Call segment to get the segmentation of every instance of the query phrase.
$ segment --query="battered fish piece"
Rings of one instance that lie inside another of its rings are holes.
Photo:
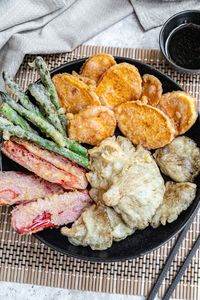
[[[200,170],[200,150],[197,146],[195,142],[191,139],[185,136],[181,136],[174,139],[172,143],[162,148],[155,151],[154,156],[158,165],[163,173],[168,176],[173,180],[177,182],[185,182],[187,181],[192,182],[197,175],[199,174]]]
[[[118,105],[124,102],[132,100],[136,100],[140,98],[142,91],[142,81],[138,69],[134,66],[127,63],[121,63],[115,65],[110,68],[104,73],[99,81],[96,91],[102,104],[113,108]]]
[[[66,110],[66,112],[71,113],[77,113],[82,110],[91,105],[96,106],[100,105],[101,104],[98,98],[98,97],[92,89],[86,84],[70,74],[64,73],[62,74],[58,74],[54,75],[52,79],[58,94],[59,100],[61,104]]]
[[[133,233],[133,230],[128,227],[122,220],[118,214],[111,208],[108,208],[100,204],[91,206],[84,211],[79,219],[73,224],[71,228],[64,227],[60,230],[62,234],[68,237],[69,242],[76,246],[80,245],[85,246],[90,246],[92,250],[104,250],[111,247],[113,241],[119,241],[126,238],[129,235]]]
[[[115,108],[115,114],[117,121],[118,126],[121,132],[132,141],[132,143],[137,145],[141,145],[148,149],[156,149],[164,146],[170,143],[174,137],[175,132],[170,120],[163,112],[156,108],[149,105],[144,104],[138,101],[131,101],[123,103]]]
[[[132,158],[130,163],[126,169],[125,167],[120,174],[114,178],[114,182],[103,196],[103,200],[105,205],[113,207],[115,211],[119,214],[125,223],[132,229],[143,229],[147,227],[153,216],[156,210],[161,203],[164,195],[165,189],[164,181],[156,164],[150,152],[144,149],[140,145]]]
[[[141,101],[147,101],[148,104],[154,106],[156,106],[159,102],[161,98],[163,90],[162,89],[162,84],[158,78],[152,75],[148,74],[144,74],[142,78],[143,79],[142,86],[142,94]]]
[[[176,131],[176,135],[180,135],[184,133],[190,129],[195,122],[197,118],[197,116],[196,99],[187,93],[182,91],[176,91],[164,94],[163,94],[159,103],[158,108],[162,110],[165,114],[167,114],[171,121]]]
[[[119,174],[122,170],[129,162],[135,151],[135,148],[127,138],[120,136],[116,137],[108,138],[102,141],[100,145],[89,150],[90,162],[90,172],[86,174],[87,178],[93,189],[94,188],[103,190],[107,190],[113,182],[114,177]]]
[[[113,56],[108,54],[103,53],[99,53],[89,57],[83,65],[80,71],[80,75],[88,78],[95,81],[97,83],[104,72],[111,67],[116,64],[116,62]]]
[[[107,138],[113,135],[116,127],[116,121],[115,117],[114,112],[107,107],[103,106],[90,106],[85,109],[74,115],[72,114],[67,114],[68,128],[68,135],[70,139],[77,141],[81,143],[86,143],[92,145],[98,145],[102,141]]]
[[[187,209],[193,201],[195,197],[196,193],[196,188],[197,188],[196,184],[190,183],[189,182],[181,183],[167,182],[166,185],[166,189],[162,203],[161,203],[152,219],[151,224],[152,228],[156,228],[161,224],[166,226],[166,222],[171,223],[176,220],[182,211]]]

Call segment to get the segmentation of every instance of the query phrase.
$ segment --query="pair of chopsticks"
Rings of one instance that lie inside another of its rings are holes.
[[[199,201],[198,205],[193,214],[187,222],[177,239],[174,246],[171,251],[166,261],[164,266],[159,275],[155,284],[146,300],[154,300],[163,281],[165,277],[167,272],[171,265],[179,249],[181,244],[185,237],[189,229],[189,228],[193,221],[200,207],[200,201]],[[200,235],[199,235],[196,241],[193,245],[185,260],[180,268],[177,273],[172,283],[167,290],[164,295],[162,299],[163,300],[169,300],[171,295],[175,289],[180,280],[191,261],[197,250],[200,246]]]

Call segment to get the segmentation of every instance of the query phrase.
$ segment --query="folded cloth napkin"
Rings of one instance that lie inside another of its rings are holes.
[[[23,60],[25,54],[29,53],[34,54],[39,54],[56,53],[70,51],[93,36],[132,13],[134,10],[144,30],[147,30],[160,25],[170,16],[179,11],[193,8],[200,9],[200,1],[191,0],[187,1],[176,0],[174,4],[171,0],[165,0],[161,1],[155,0],[84,0],[23,0],[19,1],[13,0],[0,0],[0,7],[1,16],[0,21],[0,74],[4,69],[12,76],[14,76]],[[0,75],[0,89],[3,89],[3,83]]]

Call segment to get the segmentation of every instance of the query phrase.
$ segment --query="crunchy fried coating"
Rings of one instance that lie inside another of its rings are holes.
[[[130,102],[123,103],[115,108],[115,114],[119,128],[123,134],[131,140],[136,145],[140,144],[148,149],[156,149],[164,146],[170,143],[174,137],[174,129],[169,119],[163,112],[156,108],[149,105],[144,104],[140,102],[128,101]]]
[[[100,205],[96,206],[97,205],[92,205],[83,212],[81,216],[78,220],[74,222],[71,228],[65,227],[62,228],[61,231],[62,234],[68,236],[68,241],[74,245],[90,246],[94,250],[104,250],[112,246],[112,229],[110,225],[109,219],[104,206]]]
[[[184,133],[190,129],[195,122],[197,118],[197,116],[196,99],[187,93],[182,91],[172,91],[174,92],[167,93],[162,95],[161,99],[158,105],[158,108],[162,110],[165,114],[167,114],[176,130],[176,135],[179,135]]]
[[[85,246],[90,246],[92,250],[104,250],[111,247],[113,241],[119,241],[126,238],[126,237],[135,231],[126,225],[118,214],[111,208],[106,207],[101,204],[97,205],[93,205],[85,209],[85,210],[77,221],[73,224],[71,228],[64,227],[60,230],[62,234],[68,237],[69,242],[76,246],[80,245]]]
[[[144,74],[142,78],[143,79],[142,86],[142,94],[141,101],[147,101],[147,104],[154,106],[156,106],[159,102],[161,98],[163,90],[162,89],[162,84],[158,78],[152,75],[148,74]]]
[[[154,156],[158,165],[163,173],[168,176],[173,180],[177,182],[184,182],[188,181],[192,182],[197,175],[199,174],[200,170],[200,150],[197,146],[195,142],[191,139],[185,136],[181,136],[176,138],[168,145],[163,148],[155,150]]]
[[[157,208],[156,212],[151,221],[151,227],[156,228],[161,224],[165,226],[167,222],[170,223],[176,220],[182,211],[187,209],[190,205],[194,199],[196,194],[196,188],[197,188],[196,184],[191,183],[187,182],[181,183],[167,182],[166,185],[166,189],[163,200],[159,207]]]
[[[116,64],[116,62],[113,56],[108,54],[102,53],[98,53],[88,58],[81,68],[80,73],[80,75],[88,78],[95,81],[97,83],[104,72],[112,66]]]
[[[106,206],[112,206],[130,228],[137,229],[143,229],[147,227],[158,206],[159,206],[162,201],[165,189],[164,181],[160,173],[159,169],[150,152],[139,146],[130,161],[129,165],[125,168],[122,171],[119,175],[115,177],[113,183],[107,191],[103,195],[103,200]]]
[[[113,135],[116,127],[116,121],[115,116],[113,111],[107,107],[103,106],[90,106],[76,114],[75,115],[71,114],[67,114],[68,126],[68,134],[70,139],[75,140],[81,143],[86,143],[92,145],[97,145],[103,140]]]
[[[142,81],[138,69],[134,66],[127,63],[121,63],[113,66],[106,71],[102,76],[99,82],[97,87],[96,92],[102,104],[113,108],[118,105],[124,102],[132,100],[136,100],[140,98],[142,90]]]
[[[66,110],[66,112],[71,113],[76,113],[90,105],[94,105],[95,106],[100,105],[100,102],[97,95],[95,93],[90,87],[83,82],[78,79],[70,74],[64,73],[60,74],[53,75],[53,79],[52,79],[58,94],[59,100],[61,104]]]
[[[72,76],[76,77],[78,79],[86,84],[92,88],[94,88],[95,90],[96,86],[96,82],[93,80],[87,77],[85,77],[81,75],[79,75],[76,71],[72,71]]]

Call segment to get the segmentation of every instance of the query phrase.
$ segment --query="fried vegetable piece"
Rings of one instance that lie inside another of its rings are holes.
[[[68,236],[69,241],[74,245],[90,246],[94,250],[104,250],[112,246],[112,229],[110,225],[109,219],[107,215],[106,210],[103,206],[99,205],[100,206],[93,205],[85,210],[82,214],[80,218],[73,224],[71,228],[64,227],[60,230],[62,234]]]
[[[126,225],[118,214],[111,208],[106,207],[101,204],[97,204],[85,209],[80,218],[73,224],[71,228],[64,227],[60,230],[62,234],[68,236],[69,241],[74,245],[90,246],[92,250],[104,250],[111,247],[113,241],[119,241],[126,238],[126,237],[135,231]]]
[[[148,74],[144,74],[142,78],[143,79],[142,86],[142,94],[141,101],[147,101],[148,104],[154,106],[156,106],[159,102],[161,98],[162,94],[162,85],[159,79],[156,77],[152,75]]]
[[[124,135],[130,139],[133,143],[137,145],[139,144],[143,146],[148,149],[154,149],[162,147],[170,143],[174,137],[174,129],[171,123],[169,118],[160,110],[149,105],[143,104],[138,101],[136,102],[131,101],[124,103],[115,108],[115,114],[119,128]]]
[[[90,105],[96,106],[101,104],[98,98],[98,97],[92,89],[90,89],[88,85],[81,81],[77,78],[71,75],[71,74],[64,73],[62,74],[58,74],[53,77],[53,82],[56,88],[61,105],[65,108],[68,113],[77,113],[85,108]]]
[[[89,57],[83,65],[80,71],[80,75],[88,78],[95,81],[96,82],[98,82],[103,73],[112,66],[116,64],[116,62],[113,56],[108,54],[103,53],[99,53]]]
[[[161,203],[152,219],[151,224],[152,227],[156,228],[161,224],[165,226],[167,222],[170,223],[176,220],[182,211],[187,209],[193,201],[195,197],[197,185],[192,183],[187,182],[181,183],[167,182],[166,185],[166,189],[162,203]]]
[[[162,201],[165,189],[164,181],[160,173],[159,169],[150,152],[139,146],[130,161],[130,164],[115,178],[113,183],[107,191],[103,195],[103,200],[105,205],[114,207],[114,209],[121,217],[128,226],[133,229],[143,229],[147,227],[157,208]]]
[[[136,100],[140,98],[142,90],[142,82],[141,77],[136,67],[127,63],[121,63],[113,66],[106,71],[102,76],[99,82],[97,87],[96,92],[102,104],[113,108],[118,105],[124,102],[132,100]]]
[[[85,77],[79,74],[75,71],[72,71],[72,75],[89,86],[92,87],[96,88],[96,82],[93,80],[87,77]]]
[[[159,149],[155,151],[154,156],[158,165],[163,173],[168,176],[173,180],[177,182],[185,182],[187,181],[192,182],[197,175],[199,174],[200,170],[200,150],[197,146],[195,142],[191,139],[185,136],[181,136],[176,138],[168,145],[163,148]]]
[[[116,123],[115,116],[112,110],[107,107],[103,106],[91,106],[81,111],[76,115],[70,114],[67,115],[68,125],[68,135],[70,139],[78,141],[82,143],[86,143],[92,145],[97,145],[103,140],[113,135],[116,127]]]
[[[163,94],[159,103],[158,108],[162,110],[165,114],[167,114],[176,130],[176,135],[179,135],[184,133],[190,129],[195,122],[197,118],[197,116],[196,99],[187,93],[182,91],[176,91],[164,94]]]

